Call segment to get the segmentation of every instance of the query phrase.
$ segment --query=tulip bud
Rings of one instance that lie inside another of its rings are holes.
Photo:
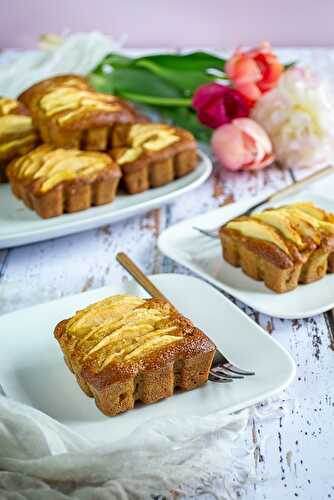
[[[212,145],[213,151],[217,159],[226,169],[233,170],[256,170],[261,169],[273,162],[274,156],[272,153],[272,146],[269,137],[262,127],[253,120],[246,118],[238,118],[227,124],[221,126],[214,131],[212,138]]]

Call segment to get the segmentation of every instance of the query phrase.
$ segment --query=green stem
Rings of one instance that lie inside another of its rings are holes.
[[[191,106],[192,100],[191,98],[183,98],[161,97],[147,96],[140,94],[135,94],[128,92],[122,92],[121,95],[126,99],[147,104],[155,105],[160,106],[187,106],[187,107]]]

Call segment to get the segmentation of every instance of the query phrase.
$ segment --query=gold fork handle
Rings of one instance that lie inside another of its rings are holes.
[[[131,276],[148,292],[151,297],[161,299],[170,302],[162,293],[152,282],[137,266],[124,252],[119,252],[116,256],[117,261],[121,264],[124,269],[128,271]]]

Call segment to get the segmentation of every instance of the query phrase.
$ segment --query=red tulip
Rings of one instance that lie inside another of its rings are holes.
[[[250,108],[243,96],[236,90],[222,84],[216,83],[210,83],[201,86],[197,89],[193,97],[192,106],[196,110],[199,121],[210,128],[216,128],[221,125],[231,122],[234,118],[245,117],[249,115]]]

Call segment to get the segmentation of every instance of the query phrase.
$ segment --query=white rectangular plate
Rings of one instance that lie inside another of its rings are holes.
[[[160,188],[151,189],[143,193],[135,195],[118,195],[116,200],[112,203],[71,214],[66,214],[62,216],[48,219],[42,219],[34,212],[28,208],[12,194],[8,184],[0,184],[0,249],[26,244],[67,235],[115,222],[152,209],[170,202],[177,197],[201,185],[210,175],[212,168],[211,160],[203,153],[199,152],[200,160],[196,169],[188,175]]]
[[[156,404],[138,406],[133,410],[115,417],[106,417],[97,410],[93,400],[83,393],[65,364],[58,343],[53,337],[54,327],[59,321],[72,315],[79,309],[112,294],[125,293],[147,296],[143,290],[131,280],[11,313],[0,317],[1,346],[0,361],[0,382],[8,396],[42,411],[98,443],[112,442],[127,435],[144,422],[154,417],[180,415],[204,415],[220,410],[229,413],[260,401],[287,386],[294,379],[295,365],[291,357],[269,334],[265,332],[219,292],[209,285],[193,277],[171,274],[152,275],[153,281],[184,315],[188,317],[212,339],[231,361],[243,368],[256,370],[256,375],[228,384],[222,384],[209,382],[200,388],[187,392],[181,392]]]
[[[250,205],[251,201],[248,200],[234,204],[211,211],[205,214],[182,222],[169,228],[162,233],[158,242],[159,248],[164,254],[185,266],[205,279],[258,311],[275,317],[293,319],[308,317],[324,312],[334,307],[334,274],[329,274],[321,280],[307,285],[300,285],[293,291],[282,294],[277,294],[266,287],[263,282],[256,281],[247,276],[238,268],[232,266],[222,259],[222,255],[220,241],[204,236],[192,228],[197,227],[205,229],[211,229],[216,228],[243,212]],[[278,206],[295,201],[312,201],[324,209],[334,212],[334,201],[309,191],[304,192],[263,206]]]

